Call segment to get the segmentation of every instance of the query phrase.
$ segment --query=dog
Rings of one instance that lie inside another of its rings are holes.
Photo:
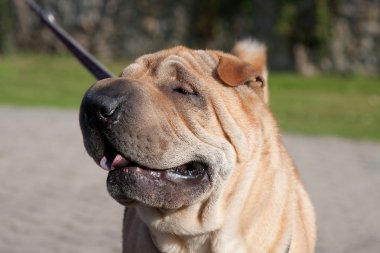
[[[123,253],[161,252],[172,253],[178,252],[259,253],[307,253],[314,252],[316,234],[315,216],[312,205],[292,161],[281,140],[277,124],[268,106],[268,84],[265,45],[250,39],[238,42],[230,53],[211,50],[193,50],[180,46],[145,55],[126,67],[118,78],[110,78],[98,81],[85,93],[80,110],[80,122],[85,148],[98,165],[108,171],[107,188],[110,195],[121,204],[126,206],[123,224]]]

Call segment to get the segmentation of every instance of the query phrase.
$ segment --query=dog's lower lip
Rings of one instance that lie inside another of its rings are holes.
[[[173,176],[185,178],[197,178],[203,176],[205,176],[204,175],[206,171],[205,165],[202,164],[197,162],[191,162],[186,164],[185,164],[168,170],[168,173],[173,175]]]
[[[139,173],[148,174],[156,178],[162,177],[166,177],[178,180],[183,179],[193,179],[203,177],[206,172],[205,166],[200,163],[194,162],[190,162],[186,164],[171,168],[167,169],[154,169],[145,167],[130,161],[125,158],[118,153],[115,157],[111,157],[103,156],[99,163],[100,167],[109,172],[119,169],[123,169],[125,173]]]

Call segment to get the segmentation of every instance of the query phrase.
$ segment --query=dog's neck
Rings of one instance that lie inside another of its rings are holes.
[[[277,245],[271,252],[286,252],[288,247],[292,231],[283,231],[280,227],[290,228],[289,224],[292,220],[291,213],[284,212],[290,208],[288,203],[295,203],[289,199],[294,197],[293,190],[288,189],[291,185],[293,167],[281,142],[266,139],[257,153],[253,153],[253,159],[242,164],[237,169],[244,169],[248,171],[238,175],[236,180],[230,180],[230,185],[225,185],[222,190],[210,198],[207,203],[201,203],[180,211],[178,215],[174,214],[167,215],[157,210],[144,209],[138,208],[138,212],[153,212],[147,216],[157,218],[167,216],[154,226],[148,229],[151,239],[160,252],[235,252],[267,252],[271,245]],[[268,228],[264,233],[256,234],[262,227]],[[246,240],[251,242],[256,240],[258,243],[250,243],[251,247],[247,248]],[[236,207],[241,208],[241,212],[236,212]],[[268,208],[275,203],[276,207]],[[279,185],[283,190],[276,189]],[[278,159],[279,154],[284,158]],[[222,199],[221,196],[230,196]],[[273,240],[279,241],[274,244]],[[151,214],[156,211],[156,215]]]
[[[168,252],[172,253],[176,252],[191,253],[189,252],[205,253],[212,252],[211,240],[210,239],[211,235],[207,233],[201,235],[183,236],[171,235],[166,233],[162,233],[155,231],[152,235],[152,239],[154,243],[160,252]]]
[[[297,201],[290,200],[295,197],[295,190],[291,188],[295,176],[294,167],[278,135],[274,126],[271,130],[263,128],[262,133],[249,139],[255,141],[251,152],[246,152],[246,159],[241,159],[228,180],[223,181],[213,193],[204,201],[171,213],[166,213],[153,208],[139,206],[132,211],[142,220],[140,226],[144,226],[150,240],[160,252],[174,253],[205,252],[276,252],[283,253],[287,251],[290,239],[292,235],[293,212],[294,206],[288,206]],[[128,231],[138,231],[130,227]],[[127,227],[129,223],[124,223]]]

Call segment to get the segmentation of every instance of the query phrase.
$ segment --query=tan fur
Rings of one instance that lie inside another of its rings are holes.
[[[264,79],[265,83],[268,83],[268,72],[266,62],[266,48],[263,44],[251,39],[246,39],[237,43],[232,50],[232,53],[244,61],[250,63],[253,67],[255,69],[260,73],[261,73]],[[268,104],[269,100],[268,87],[265,85],[264,90],[265,97],[264,99]]]
[[[265,47],[255,41],[244,41],[237,44],[233,51],[234,55],[212,50],[191,50],[184,47],[177,47],[141,57],[123,71],[122,77],[141,82],[145,92],[158,109],[154,112],[171,128],[174,138],[159,160],[143,161],[154,168],[169,167],[187,159],[189,155],[201,152],[208,159],[217,159],[214,163],[219,164],[211,188],[190,204],[171,209],[152,207],[145,203],[126,208],[123,232],[123,252],[203,253],[207,252],[224,253],[314,253],[316,233],[314,211],[291,159],[285,149],[280,137],[276,122],[268,107],[267,73]],[[200,93],[205,97],[205,109],[194,108],[183,102],[174,105],[170,97],[162,95],[159,88],[172,80],[187,81],[195,84]]]

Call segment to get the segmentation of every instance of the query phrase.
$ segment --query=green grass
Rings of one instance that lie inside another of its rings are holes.
[[[96,80],[84,67],[71,56],[67,55],[61,56],[38,55],[32,54],[27,54],[23,55],[0,56],[0,103],[24,106],[48,106],[72,108],[78,108],[82,97],[84,93]],[[115,75],[119,73],[123,66],[121,62],[109,64]]]
[[[380,79],[360,76],[352,76],[324,75],[308,78],[289,73],[270,73],[270,104],[279,122],[281,129],[292,132],[312,134],[334,135],[355,138],[380,140]],[[0,56],[0,104],[8,104],[22,106],[47,106],[71,108],[78,108],[82,97],[86,89],[96,80],[70,55],[53,57],[46,55],[27,54],[24,55]],[[128,61],[104,61],[106,65],[117,75]]]
[[[293,132],[297,132],[311,134],[336,135],[354,138],[360,138],[380,140],[380,79],[360,76],[352,76],[324,75],[308,78],[286,73],[277,73],[270,76],[270,96],[272,109],[277,117],[282,129]]]

